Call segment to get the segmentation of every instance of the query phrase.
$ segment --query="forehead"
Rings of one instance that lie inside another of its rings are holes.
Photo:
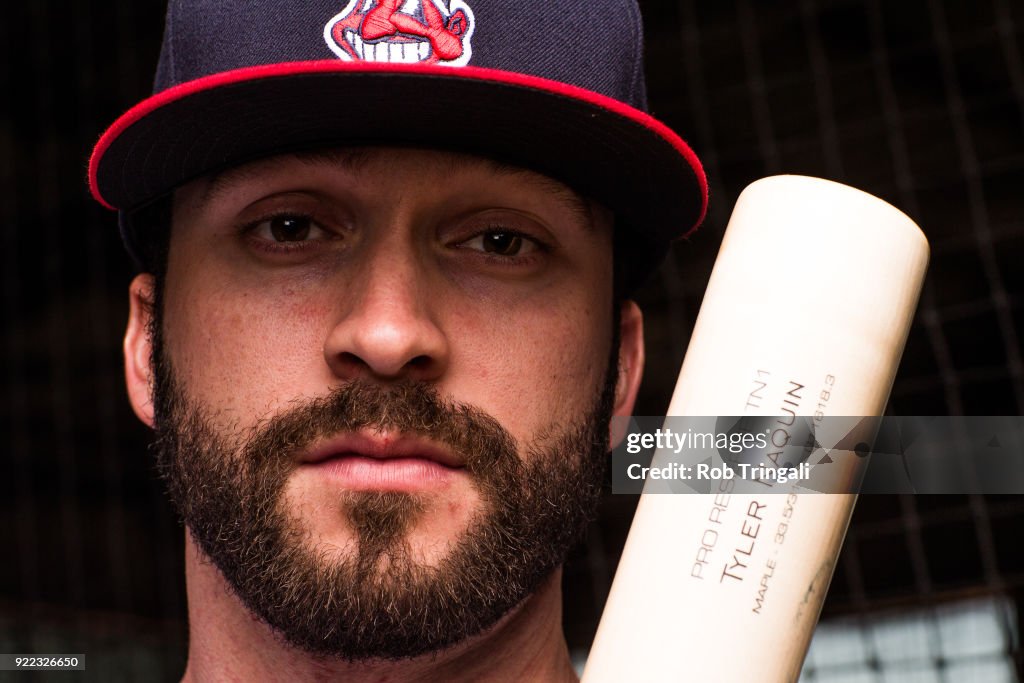
[[[195,203],[201,205],[219,200],[229,194],[285,178],[293,178],[296,172],[329,170],[344,174],[351,182],[374,181],[379,188],[381,179],[390,191],[400,191],[420,183],[437,189],[439,183],[461,183],[475,189],[499,189],[538,194],[561,204],[583,222],[590,223],[594,218],[595,204],[583,198],[566,185],[541,173],[488,158],[445,151],[383,147],[362,147],[358,148],[329,148],[296,152],[270,157],[227,169],[201,178],[179,189],[175,197],[185,193]]]

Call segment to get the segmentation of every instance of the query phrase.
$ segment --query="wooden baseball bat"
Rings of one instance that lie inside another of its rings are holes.
[[[878,198],[838,183],[800,176],[775,176],[752,183],[739,197],[723,240],[668,411],[668,416],[879,416],[883,413],[920,293],[928,259],[928,242],[908,216]],[[584,683],[691,681],[702,683],[768,683],[797,681],[856,499],[855,494],[730,492],[728,483],[717,483],[710,494],[644,494],[641,498],[583,676]]]

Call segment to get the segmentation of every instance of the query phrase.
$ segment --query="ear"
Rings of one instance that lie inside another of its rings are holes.
[[[643,317],[639,307],[632,299],[622,303],[620,322],[620,339],[618,375],[615,392],[615,400],[613,416],[630,416],[632,412],[642,377],[645,359],[644,350]],[[625,422],[613,419],[611,425],[611,444],[614,448],[625,435],[623,430],[614,428],[618,425],[625,428]]]
[[[154,414],[152,397],[153,381],[151,363],[151,354],[150,323],[153,313],[153,277],[148,274],[142,274],[135,277],[129,288],[129,317],[123,345],[127,391],[133,410],[140,420],[150,427],[154,427]]]

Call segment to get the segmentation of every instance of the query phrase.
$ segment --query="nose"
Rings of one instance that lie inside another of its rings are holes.
[[[421,381],[435,380],[442,375],[449,361],[449,342],[438,320],[438,293],[431,290],[428,274],[411,249],[381,249],[359,268],[357,276],[350,279],[344,291],[340,292],[344,304],[340,306],[340,317],[325,341],[324,352],[327,363],[335,377],[348,380],[366,376],[383,380],[411,379]]]

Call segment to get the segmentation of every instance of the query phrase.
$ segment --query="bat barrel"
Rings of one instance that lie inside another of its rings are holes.
[[[919,229],[904,213],[867,193],[830,181],[799,176],[775,176],[755,182],[740,195],[726,231],[668,411],[669,416],[732,415],[871,416],[883,413],[917,303],[928,261],[928,243]],[[797,680],[856,499],[852,494],[735,492],[727,480],[715,484],[711,494],[648,494],[642,495],[584,674],[584,683],[631,681],[778,682]]]

